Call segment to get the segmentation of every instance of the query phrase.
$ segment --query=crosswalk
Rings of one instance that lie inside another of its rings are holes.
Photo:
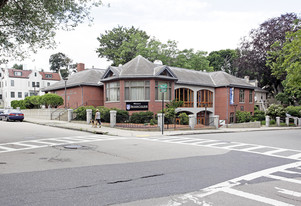
[[[52,146],[69,144],[73,144],[89,142],[102,141],[107,141],[111,140],[124,139],[124,137],[111,136],[101,135],[89,135],[87,136],[76,136],[62,137],[52,138],[42,139],[30,140],[15,142],[8,143],[4,143],[0,144],[0,153],[4,153],[11,152],[20,151],[24,150],[35,149]]]
[[[263,205],[286,206],[296,206],[301,205],[301,162],[296,162],[276,167],[253,173],[208,187],[199,191],[171,197],[167,202],[159,204],[162,205],[171,206],[202,205],[206,206],[223,205]],[[264,185],[259,183],[262,182],[262,178],[265,178]],[[219,202],[222,198],[223,203]]]
[[[252,144],[236,142],[227,141],[221,140],[201,139],[192,137],[178,136],[168,136],[166,137],[142,137],[138,139],[143,139],[151,141],[170,143],[187,145],[221,149],[252,153],[270,156],[296,160],[301,160],[301,150],[297,150],[274,147]]]

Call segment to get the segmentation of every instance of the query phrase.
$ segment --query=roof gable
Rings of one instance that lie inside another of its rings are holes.
[[[168,77],[177,78],[177,77],[168,66],[158,66],[160,67],[156,67],[154,70],[154,75],[157,76],[161,76]]]
[[[42,77],[42,80],[53,80],[60,81],[61,79],[59,73],[47,72],[39,72]]]
[[[12,69],[8,69],[9,77],[16,78],[29,78],[29,75],[33,72],[30,70],[22,70]]]

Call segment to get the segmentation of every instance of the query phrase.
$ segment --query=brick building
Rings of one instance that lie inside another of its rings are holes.
[[[162,109],[162,98],[166,103],[176,99],[184,102],[183,107],[177,108],[176,113],[184,112],[188,114],[194,114],[197,118],[197,124],[208,124],[211,116],[219,114],[220,120],[225,120],[225,123],[230,123],[234,121],[235,110],[246,111],[254,113],[254,86],[249,83],[244,79],[238,78],[221,71],[217,72],[206,72],[166,66],[159,61],[151,62],[140,55],[125,64],[117,67],[111,66],[105,70],[84,70],[69,77],[66,83],[67,90],[66,94],[67,98],[67,106],[74,108],[83,105],[104,106],[110,108],[117,108],[129,111],[130,114],[135,112],[144,111],[151,111],[156,113]],[[54,92],[60,95],[64,98],[65,92],[65,82],[63,81],[45,89],[45,91]],[[165,87],[164,98],[160,90],[160,86]]]
[[[138,56],[124,65],[117,67],[110,66],[105,72],[101,80],[104,84],[105,98],[104,106],[111,108],[114,107],[127,110],[131,113],[143,110],[150,111],[157,113],[162,108],[162,94],[159,89],[160,85],[167,85],[167,90],[164,96],[164,100],[168,102],[174,99],[184,101],[183,107],[177,109],[177,112],[184,112],[190,114],[194,114],[197,118],[197,124],[209,124],[209,118],[213,115],[219,115],[221,119],[228,123],[233,122],[234,118],[235,110],[254,112],[254,86],[243,79],[238,78],[224,72],[205,72],[167,66],[157,62],[153,63],[149,61],[141,56]]]
[[[80,106],[86,106],[90,105],[95,106],[104,106],[104,101],[103,84],[99,81],[103,74],[104,74],[104,70],[98,69],[85,69],[85,65],[81,63],[77,65],[77,72],[70,76],[69,76],[67,80],[62,80],[42,90],[46,92],[56,93],[64,99],[65,104],[60,107],[64,107],[71,108],[76,108]],[[66,102],[65,100],[66,95]],[[66,88],[66,93],[65,91]]]

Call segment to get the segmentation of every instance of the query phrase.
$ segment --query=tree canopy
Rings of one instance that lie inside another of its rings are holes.
[[[210,64],[209,64],[212,68],[213,66],[214,71],[224,71],[235,76],[238,70],[238,69],[235,63],[237,58],[238,58],[238,51],[236,50],[227,49],[225,50],[213,51],[207,56],[207,60],[209,60]]]
[[[51,70],[58,73],[59,72],[60,72],[63,78],[67,77],[69,73],[69,66],[72,62],[72,60],[64,54],[60,52],[52,55],[51,55],[49,59],[50,69]],[[61,68],[65,68],[65,71],[61,70]]]
[[[276,78],[271,75],[271,70],[266,64],[268,52],[271,50],[271,46],[277,41],[282,45],[285,41],[285,36],[286,32],[295,31],[300,29],[300,23],[296,24],[300,19],[296,14],[292,13],[288,13],[278,17],[270,19],[261,24],[260,24],[259,28],[251,30],[250,35],[242,39],[238,61],[239,70],[238,71],[238,75],[241,76],[247,75],[254,79],[259,79],[259,86],[269,86],[270,90],[275,91],[273,92],[277,93],[282,90],[281,84],[281,80]]]
[[[284,89],[284,93],[280,97],[286,96],[287,98],[301,103],[301,29],[297,30],[299,31],[293,32],[289,32],[287,33],[285,42],[281,46],[281,42],[277,41],[272,46],[272,50],[267,54],[269,54],[268,58],[267,65],[271,67],[272,73],[276,78],[284,80],[282,82]]]
[[[31,52],[35,52],[40,48],[52,48],[55,46],[55,42],[54,38],[57,30],[61,29],[66,30],[74,29],[79,23],[83,23],[85,19],[92,21],[92,19],[89,14],[92,7],[101,5],[101,1],[99,0],[94,1],[90,0],[57,0],[53,1],[49,0],[27,0],[17,1],[1,0],[0,5],[0,64],[4,62],[9,58],[13,58],[21,60]]]
[[[177,46],[177,42],[170,40],[166,42],[168,43],[163,43],[158,40],[154,38],[150,38],[145,31],[140,30],[133,27],[127,28],[120,26],[109,31],[105,31],[105,34],[101,34],[97,39],[100,43],[99,47],[96,52],[97,52],[99,57],[104,57],[112,61],[114,66],[118,66],[120,64],[124,64],[134,58],[138,55],[141,55],[151,61],[160,60],[166,65],[191,69],[198,70],[203,70],[212,71],[213,69],[209,66],[209,62],[206,58],[207,53],[202,51],[196,51],[195,53],[193,49],[189,49],[179,50]]]

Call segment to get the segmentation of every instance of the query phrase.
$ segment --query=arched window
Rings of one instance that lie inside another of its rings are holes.
[[[179,88],[175,90],[175,99],[178,101],[183,101],[184,103],[182,107],[194,107],[194,95],[193,91],[187,88]]]
[[[208,90],[201,90],[197,92],[197,107],[213,107],[213,92],[212,92]]]

